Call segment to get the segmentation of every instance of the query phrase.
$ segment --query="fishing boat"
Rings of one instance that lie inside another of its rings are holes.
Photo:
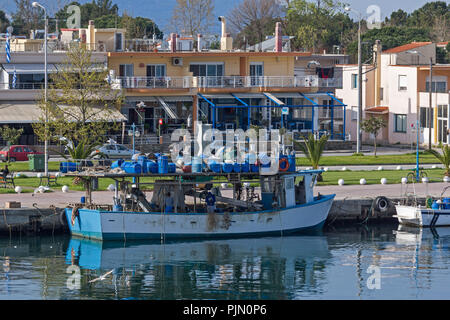
[[[425,204],[419,204],[417,200],[410,205],[404,204],[400,204],[396,205],[396,210],[397,214],[395,216],[398,220],[400,224],[418,227],[428,227],[432,228],[442,226],[450,226],[450,197],[442,197],[450,187],[443,188],[443,190],[438,200],[429,199]]]
[[[67,174],[83,181],[86,189],[86,197],[80,203],[70,204],[65,211],[71,234],[80,237],[99,240],[163,239],[198,238],[224,238],[250,236],[284,235],[301,231],[321,229],[325,223],[335,195],[314,195],[313,189],[321,169],[291,172],[280,172],[273,175],[263,175],[255,172],[227,173],[204,172],[188,173],[183,172],[135,174],[106,172],[100,173],[87,171]],[[115,183],[115,190],[112,204],[95,204],[92,198],[92,181],[96,179],[113,179]],[[147,199],[145,192],[146,185],[153,188],[151,199]],[[232,189],[222,188],[225,182],[232,185]],[[260,193],[256,192],[255,185],[260,187]]]

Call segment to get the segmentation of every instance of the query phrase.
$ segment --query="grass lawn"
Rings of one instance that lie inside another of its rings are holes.
[[[8,164],[8,168],[10,172],[25,172],[30,171],[29,166],[29,162],[27,161],[22,161],[18,162],[12,162]],[[60,167],[60,162],[58,161],[49,161],[48,165],[49,167],[49,171],[59,171]],[[4,166],[8,163],[0,163],[0,168],[4,169]]]
[[[377,165],[412,164],[416,163],[416,153],[411,153],[409,154],[387,155],[380,155],[376,157],[372,155],[356,156],[353,155],[349,156],[322,156],[320,162],[320,166],[329,166],[352,165]],[[439,163],[436,158],[432,155],[427,153],[420,153],[419,159],[421,164],[437,164]],[[304,156],[296,158],[296,164],[299,166],[311,166],[310,162]]]

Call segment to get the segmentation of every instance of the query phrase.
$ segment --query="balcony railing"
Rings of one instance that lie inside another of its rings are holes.
[[[117,79],[120,84],[121,88],[131,89],[135,88],[156,89],[160,89],[164,88],[169,89],[192,88],[245,88],[260,87],[283,88],[297,88],[319,87],[319,80],[317,76],[292,77],[274,76],[263,76],[259,77],[243,76],[229,76],[211,77],[207,76],[203,77],[193,77],[189,76],[183,77],[167,77],[118,77]],[[323,83],[323,85],[331,84],[331,82]]]

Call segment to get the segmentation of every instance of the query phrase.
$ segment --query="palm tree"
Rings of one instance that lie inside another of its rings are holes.
[[[306,140],[305,138],[304,144],[297,141],[294,141],[296,145],[305,155],[305,156],[310,162],[313,168],[314,169],[318,169],[320,160],[322,156],[325,146],[328,140],[328,135],[323,135],[318,141],[311,132]],[[318,177],[318,181],[322,181],[322,177],[320,174]]]
[[[448,145],[442,145],[441,148],[442,154],[437,151],[432,149],[430,150],[428,150],[428,152],[437,158],[444,166],[446,171],[445,170],[445,175],[448,176],[450,176],[450,149]]]

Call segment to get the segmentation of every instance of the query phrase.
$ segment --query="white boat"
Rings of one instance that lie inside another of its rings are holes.
[[[396,214],[395,216],[398,220],[400,224],[419,227],[431,227],[431,228],[443,226],[450,226],[450,198],[443,198],[443,194],[450,187],[446,187],[441,194],[440,198],[432,202],[431,207],[429,204],[425,205],[421,205],[416,203],[412,205],[396,205]]]
[[[325,223],[335,195],[322,195],[314,196],[313,189],[317,176],[322,170],[311,170],[290,173],[280,173],[273,176],[262,176],[258,174],[239,174],[230,179],[228,174],[221,177],[228,177],[230,183],[242,185],[246,176],[251,183],[259,180],[261,188],[261,200],[257,200],[253,197],[241,200],[236,197],[228,198],[215,193],[215,210],[208,212],[204,199],[215,190],[198,191],[199,184],[212,183],[214,180],[204,181],[205,177],[215,178],[221,174],[191,174],[175,173],[167,176],[174,179],[153,182],[154,188],[152,202],[147,201],[141,187],[146,183],[140,183],[141,176],[133,176],[135,183],[129,182],[130,175],[118,174],[106,174],[102,177],[116,179],[116,191],[113,207],[97,206],[92,203],[89,188],[86,195],[87,203],[82,206],[78,204],[71,208],[66,208],[67,221],[72,235],[91,239],[106,240],[153,239],[195,238],[223,238],[249,236],[284,235],[301,231],[321,229]],[[167,212],[164,203],[168,191],[174,199],[174,211]],[[89,180],[97,176],[77,174],[90,185]],[[186,205],[186,197],[194,198],[193,204]],[[118,190],[126,191],[119,196]],[[202,182],[197,182],[197,178],[203,178]]]

